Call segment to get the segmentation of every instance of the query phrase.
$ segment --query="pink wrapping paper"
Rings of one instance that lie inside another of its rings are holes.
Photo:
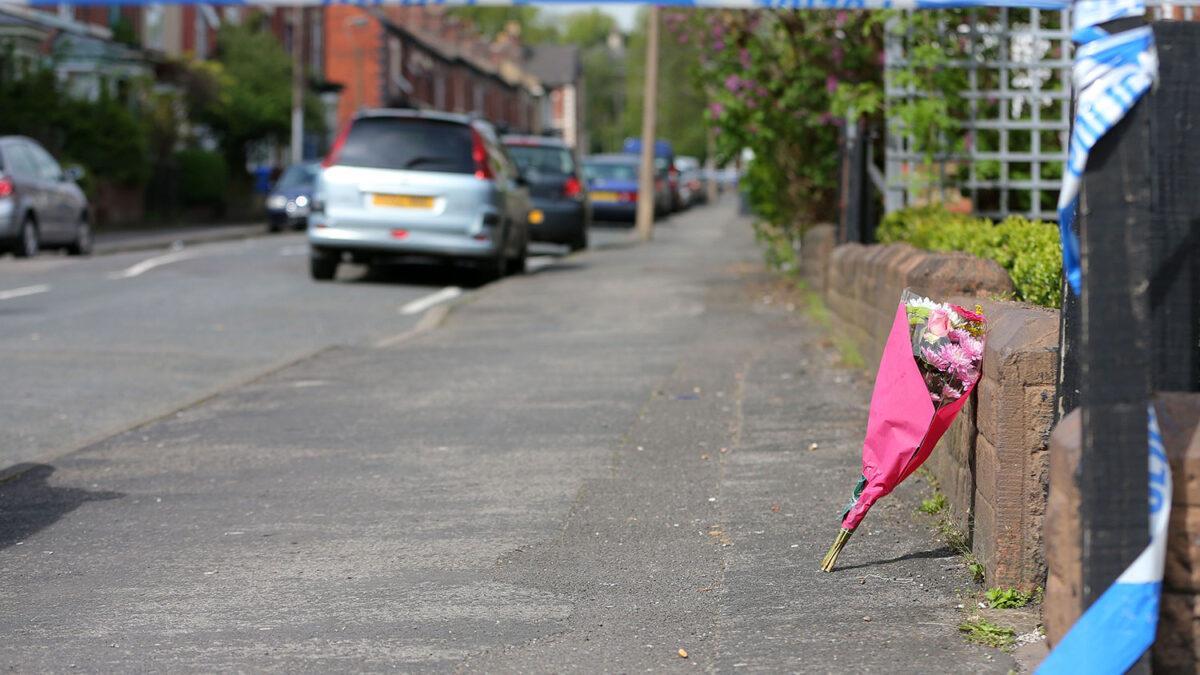
[[[882,355],[871,403],[863,449],[863,474],[867,485],[841,523],[843,529],[854,531],[875,501],[889,493],[925,461],[973,391],[975,383],[970,384],[963,396],[939,409],[935,407],[914,356],[906,308],[903,302],[898,307],[895,319]]]

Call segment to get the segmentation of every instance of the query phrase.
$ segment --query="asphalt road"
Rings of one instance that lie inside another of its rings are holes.
[[[121,280],[106,278],[145,259],[145,255],[80,262],[45,261],[43,297],[85,297],[69,311],[13,305],[11,317],[28,322],[20,334],[50,363],[71,365],[28,334],[56,324],[59,344],[102,297],[94,287],[151,281],[102,304],[129,327],[96,328],[106,340],[148,332],[137,348],[116,349],[117,372],[136,382],[139,356],[220,392],[96,443],[33,466],[0,486],[0,664],[15,672],[446,672],[533,673],[598,672],[1005,673],[1018,666],[1011,655],[962,640],[958,589],[970,584],[963,564],[913,514],[921,486],[912,480],[875,508],[831,575],[817,569],[857,473],[870,386],[859,373],[840,367],[825,330],[772,298],[748,222],[728,202],[669,219],[649,244],[612,246],[555,261],[534,274],[507,279],[458,298],[437,328],[392,341],[416,324],[397,307],[444,286],[405,279],[309,284],[287,237],[218,245],[212,253]],[[173,310],[192,317],[187,330],[159,317]]]
[[[402,267],[369,273],[365,267],[344,265],[335,284],[309,281],[304,235],[260,236],[232,240],[83,258],[49,255],[34,260],[0,259],[0,344],[5,345],[0,371],[7,404],[0,406],[0,470],[24,462],[47,460],[160,416],[335,345],[366,346],[388,343],[414,329],[426,308],[472,292],[463,286],[465,274],[432,266]],[[629,240],[629,229],[597,228],[592,239],[597,248]],[[555,247],[535,247],[534,272],[561,258]],[[138,239],[121,238],[120,245],[137,248]]]

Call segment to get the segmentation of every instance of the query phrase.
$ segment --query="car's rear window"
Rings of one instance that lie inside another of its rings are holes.
[[[584,170],[586,177],[591,180],[637,181],[637,165],[630,163],[602,162],[604,163],[584,163]]]
[[[570,152],[564,148],[547,146],[517,145],[507,146],[510,155],[521,170],[527,172],[532,170],[542,174],[570,175],[574,173],[574,162]]]
[[[369,117],[355,121],[347,137],[336,163],[342,165],[372,168],[457,173],[471,173],[475,171],[472,149],[471,131],[468,126],[451,122],[407,118]]]

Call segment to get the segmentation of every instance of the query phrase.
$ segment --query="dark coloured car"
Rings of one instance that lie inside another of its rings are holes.
[[[311,247],[311,276],[318,280],[331,280],[344,257],[368,264],[412,257],[472,262],[485,280],[525,269],[529,238],[528,218],[531,208],[527,185],[490,124],[469,116],[414,110],[389,109],[361,112],[342,131],[323,163],[310,209],[307,237]]]
[[[640,158],[635,154],[615,153],[589,156],[583,160],[583,171],[589,192],[594,219],[598,221],[635,221],[639,194],[639,174]],[[666,186],[666,171],[657,171],[654,182],[654,213],[656,217],[670,212],[670,194]]]
[[[315,162],[290,166],[282,175],[267,197],[266,204],[269,231],[276,232],[280,231],[286,227],[304,228],[307,224],[311,200],[320,166]]]
[[[0,136],[0,246],[20,257],[34,257],[45,247],[63,247],[72,255],[85,255],[91,252],[92,238],[86,197],[75,182],[82,176],[82,170],[75,168],[64,170],[44,148],[31,139],[20,136]]]
[[[533,208],[530,215],[531,238],[535,241],[568,245],[572,251],[586,248],[592,215],[587,190],[583,184],[570,148],[560,140],[544,137],[506,135],[502,140],[513,159],[528,181]]]

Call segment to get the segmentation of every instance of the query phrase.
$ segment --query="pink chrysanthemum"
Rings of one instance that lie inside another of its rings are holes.
[[[940,361],[946,364],[945,368],[939,367],[939,369],[952,374],[959,379],[965,381],[968,374],[974,369],[973,361],[962,346],[949,341],[941,347],[938,354]]]

